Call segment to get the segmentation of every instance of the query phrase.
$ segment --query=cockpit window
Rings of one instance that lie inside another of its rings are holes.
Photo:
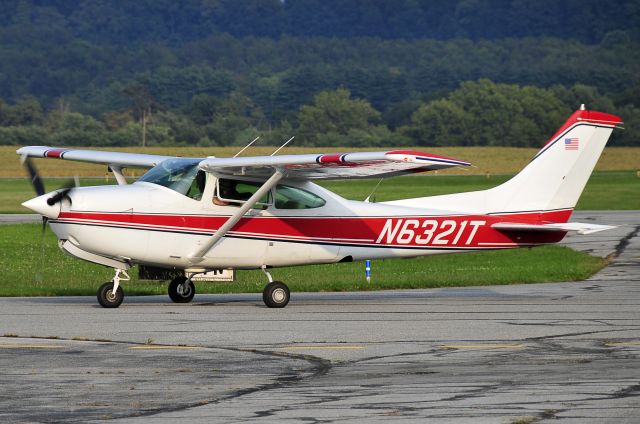
[[[305,209],[318,208],[325,205],[325,200],[310,192],[296,187],[284,185],[278,185],[276,189],[275,202],[275,207],[279,209]]]
[[[222,206],[239,206],[251,197],[263,184],[254,182],[221,178],[218,182],[214,199],[214,204]],[[270,193],[266,193],[257,203],[257,207],[264,207],[271,203],[271,197]]]
[[[181,194],[186,195],[191,194],[189,197],[199,200],[204,189],[204,173],[198,169],[199,159],[169,159],[162,162],[150,170],[137,180],[160,185],[176,191]],[[199,182],[203,185],[198,186]]]

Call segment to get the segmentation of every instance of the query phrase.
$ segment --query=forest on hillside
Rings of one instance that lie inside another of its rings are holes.
[[[49,144],[62,146],[187,145],[243,145],[260,134],[264,143],[279,144],[295,134],[298,146],[422,146],[473,145],[540,146],[579,104],[622,116],[628,129],[615,135],[613,145],[639,145],[640,136],[640,1],[463,0],[453,1],[399,0],[228,0],[52,1],[3,1],[0,16],[0,144]]]

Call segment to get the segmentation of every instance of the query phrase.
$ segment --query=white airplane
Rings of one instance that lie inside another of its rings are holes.
[[[559,242],[570,230],[585,234],[612,228],[608,226],[567,222],[613,129],[622,123],[620,117],[584,109],[584,105],[558,130],[522,171],[502,185],[486,190],[375,203],[347,200],[311,181],[325,179],[384,177],[470,165],[463,161],[427,153],[411,151],[363,152],[340,154],[314,154],[221,158],[189,158],[31,146],[17,150],[27,165],[39,196],[22,205],[44,216],[57,237],[62,250],[75,257],[115,269],[113,280],[99,287],[97,298],[102,307],[117,308],[124,298],[121,282],[128,279],[127,271],[134,265],[184,271],[169,284],[169,296],[175,303],[191,302],[195,292],[192,275],[220,269],[262,269],[269,281],[262,294],[265,305],[275,308],[286,306],[291,296],[287,285],[273,280],[268,269],[299,265],[359,261],[367,259],[416,257],[424,255],[537,246]],[[30,158],[50,158],[107,164],[120,184],[116,185],[62,189],[46,194]],[[121,169],[131,167],[152,168],[133,184],[127,184]]]

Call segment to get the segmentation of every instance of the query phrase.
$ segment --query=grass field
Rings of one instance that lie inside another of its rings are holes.
[[[273,269],[274,278],[286,282],[293,291],[333,291],[445,287],[582,280],[606,265],[605,259],[592,257],[561,246],[549,246],[539,248],[424,257],[423,258],[373,261],[372,283],[365,282],[363,263],[350,263]],[[40,243],[40,226],[32,224],[0,226],[0,253],[4,271],[0,286],[0,296],[95,295],[97,288],[114,276],[111,269],[72,258],[62,253],[58,248],[53,233],[47,230],[42,250]],[[267,280],[261,271],[238,271],[236,283],[198,283],[196,288],[199,293],[261,292]],[[166,294],[167,286],[162,282],[138,281],[135,268],[131,271],[132,282],[123,283],[126,295]]]
[[[479,175],[448,175],[444,176],[423,175],[384,179],[375,192],[375,201],[382,201],[484,189],[495,186],[507,180],[510,176],[504,175],[483,176]],[[633,210],[640,209],[640,178],[634,171],[618,172],[599,172],[593,174],[577,206],[578,209],[589,210]],[[0,213],[29,213],[30,211],[20,205],[24,201],[34,197],[33,189],[25,177],[0,179]],[[349,199],[362,200],[372,192],[379,180],[340,180],[323,182],[322,185]],[[81,185],[86,186],[109,183],[115,183],[113,178],[82,178]],[[59,178],[57,179],[45,179],[46,190],[52,190],[66,184],[69,179]]]

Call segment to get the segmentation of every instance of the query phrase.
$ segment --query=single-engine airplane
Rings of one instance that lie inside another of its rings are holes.
[[[169,283],[169,297],[176,303],[190,302],[196,293],[192,275],[218,269],[262,269],[268,280],[263,292],[264,304],[275,309],[287,306],[291,292],[283,282],[274,281],[268,269],[296,265],[358,261],[367,259],[416,257],[424,255],[537,246],[561,241],[570,230],[585,234],[613,228],[609,226],[568,222],[580,195],[613,129],[622,123],[620,117],[580,107],[517,175],[499,186],[486,190],[375,203],[347,200],[311,181],[326,179],[386,177],[470,165],[464,161],[423,152],[400,150],[395,151],[218,158],[190,158],[32,146],[16,150],[23,158],[39,196],[22,204],[43,216],[57,236],[61,250],[75,257],[115,269],[114,278],[100,287],[97,296],[102,307],[117,308],[124,298],[121,282],[128,279],[127,271],[135,264],[184,272]],[[50,158],[106,164],[113,173],[119,185],[60,189],[46,194],[30,158]],[[121,170],[131,167],[151,168],[135,182],[128,185]]]

